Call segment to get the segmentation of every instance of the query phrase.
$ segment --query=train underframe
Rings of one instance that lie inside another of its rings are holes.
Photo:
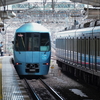
[[[77,65],[70,62],[65,61],[62,59],[63,60],[59,59],[61,60],[57,59],[56,61],[59,67],[61,67],[62,71],[72,76],[73,77],[77,78],[75,79],[79,79],[79,80],[89,84],[95,86],[100,90],[100,77],[99,72],[93,71],[95,70],[90,70],[86,68],[79,66],[77,66]]]

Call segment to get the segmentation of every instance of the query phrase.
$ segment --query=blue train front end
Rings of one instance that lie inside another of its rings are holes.
[[[51,49],[50,38],[50,34],[48,30],[44,27],[38,24],[34,23],[28,23],[22,26],[18,29],[17,29],[14,40],[14,64],[17,71],[19,75],[47,75],[49,70],[51,54]]]
[[[44,75],[48,74],[50,62],[50,57],[51,53],[50,52],[46,52],[46,54],[43,52],[21,52],[21,54],[19,54],[19,53],[15,51],[15,55],[14,53],[15,58],[14,59],[15,63],[15,67],[19,75]]]

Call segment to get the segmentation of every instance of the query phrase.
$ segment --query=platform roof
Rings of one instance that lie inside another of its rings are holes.
[[[77,2],[85,4],[91,5],[95,7],[100,7],[100,0],[71,0],[69,1],[76,2]]]
[[[28,0],[0,0],[0,6],[9,5],[19,3],[27,1]]]

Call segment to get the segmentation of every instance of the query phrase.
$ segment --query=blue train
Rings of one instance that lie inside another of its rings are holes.
[[[48,74],[50,64],[51,54],[51,47],[50,32],[43,26],[37,23],[26,23],[16,30],[13,43],[13,49],[14,61],[14,65],[17,71],[20,76],[27,75],[44,75]]]
[[[56,44],[56,54],[57,60],[56,60],[59,67],[61,67],[63,71],[64,71],[82,80],[83,80],[88,83],[94,84],[98,86],[100,86],[100,20],[95,20],[97,21],[94,21],[78,25],[77,25],[75,29],[74,28],[70,28],[64,31],[59,32],[57,33]]]

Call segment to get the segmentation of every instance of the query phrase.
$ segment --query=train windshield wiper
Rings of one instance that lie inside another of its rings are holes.
[[[48,51],[48,46],[46,45],[50,42],[48,41],[47,41],[44,46],[46,46],[46,51],[45,49],[44,54]]]
[[[21,53],[19,49],[19,47],[17,47],[17,51],[18,51],[20,55]]]

